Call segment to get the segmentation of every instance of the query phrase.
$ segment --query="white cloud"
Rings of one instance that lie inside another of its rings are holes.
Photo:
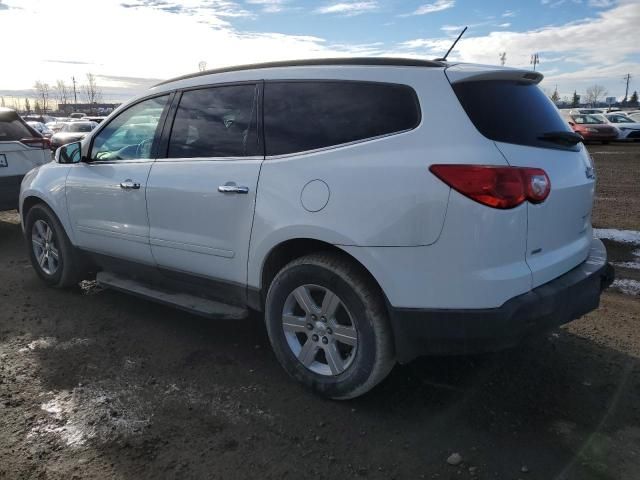
[[[510,10],[506,10],[502,15],[502,17],[507,18],[511,17],[515,17],[516,15],[516,13],[514,11]]]
[[[341,2],[329,4],[314,10],[315,13],[324,14],[339,14],[347,16],[352,16],[376,10],[379,8],[377,1],[367,0],[368,1],[350,2]]]
[[[547,58],[549,63],[554,62],[553,69],[560,67],[563,73],[552,74],[544,82],[559,82],[560,88],[573,89],[575,85],[585,85],[596,80],[603,81],[608,78],[611,83],[610,90],[622,88],[621,76],[628,72],[640,74],[638,64],[632,62],[630,57],[638,54],[637,44],[629,39],[637,38],[637,27],[640,23],[640,2],[628,0],[611,9],[600,12],[593,18],[523,32],[495,31],[483,36],[463,37],[449,58],[453,60],[480,63],[495,64],[499,52],[507,51],[507,66],[530,68],[530,54],[539,51],[541,63],[538,69],[545,73]],[[450,38],[420,38],[399,43],[399,51],[429,57],[439,56],[448,49],[451,43]],[[594,38],[603,43],[594,44]]]
[[[455,0],[436,0],[435,2],[431,3],[424,4],[417,8],[413,13],[409,14],[401,15],[403,16],[418,15],[422,15],[429,14],[449,9],[455,7]]]
[[[589,0],[588,4],[590,7],[597,8],[608,8],[614,5],[616,1],[612,0]]]
[[[262,11],[265,13],[277,13],[283,11],[286,7],[288,0],[246,0],[248,4],[259,5],[257,6],[262,6]]]

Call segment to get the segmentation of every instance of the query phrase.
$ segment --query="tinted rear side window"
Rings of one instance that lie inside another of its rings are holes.
[[[252,84],[207,88],[183,92],[176,114],[169,145],[169,158],[222,157],[240,157],[262,155],[257,128],[257,85]]]
[[[17,119],[8,121],[0,120],[0,142],[5,141],[19,141],[20,139],[32,137],[33,135],[32,131],[23,123]]]
[[[538,139],[545,133],[554,132],[572,132],[569,126],[561,117],[557,109],[537,85],[523,84],[513,81],[495,81],[473,81],[454,84],[453,88],[461,104],[478,131],[491,140],[516,144],[552,148],[560,148],[558,144]]]
[[[404,85],[364,82],[326,81],[270,82],[265,84],[264,112],[265,139],[267,155],[279,155],[305,151],[342,144],[407,130],[414,128],[420,123],[420,108],[414,89]]]

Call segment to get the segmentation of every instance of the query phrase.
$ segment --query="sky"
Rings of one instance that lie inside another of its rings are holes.
[[[345,56],[393,56],[432,59],[444,54],[464,25],[470,28],[449,58],[455,61],[500,64],[500,52],[506,52],[506,66],[532,68],[530,61],[532,53],[539,53],[540,63],[536,68],[546,76],[541,85],[549,93],[557,88],[561,97],[570,96],[575,89],[580,94],[593,84],[603,85],[610,96],[623,97],[625,92],[625,74],[631,73],[630,91],[640,90],[640,0],[483,0],[326,0],[316,1],[294,0],[0,0],[0,29],[3,39],[0,58],[0,95],[7,99],[32,95],[36,80],[54,85],[59,78],[70,84],[73,76],[81,87],[89,71],[96,76],[105,101],[119,102],[139,94],[158,81],[196,71],[202,61],[209,68],[276,60]]]

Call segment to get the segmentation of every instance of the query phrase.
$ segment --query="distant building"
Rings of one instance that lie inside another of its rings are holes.
[[[64,112],[65,116],[75,112],[84,113],[90,115],[106,115],[110,113],[119,106],[122,104],[118,103],[68,103],[68,104],[59,104],[59,111]]]

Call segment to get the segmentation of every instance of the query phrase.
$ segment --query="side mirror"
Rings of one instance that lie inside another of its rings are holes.
[[[64,164],[73,164],[78,163],[82,160],[81,147],[81,142],[74,142],[62,146],[57,149],[55,155],[55,159],[57,163]]]

